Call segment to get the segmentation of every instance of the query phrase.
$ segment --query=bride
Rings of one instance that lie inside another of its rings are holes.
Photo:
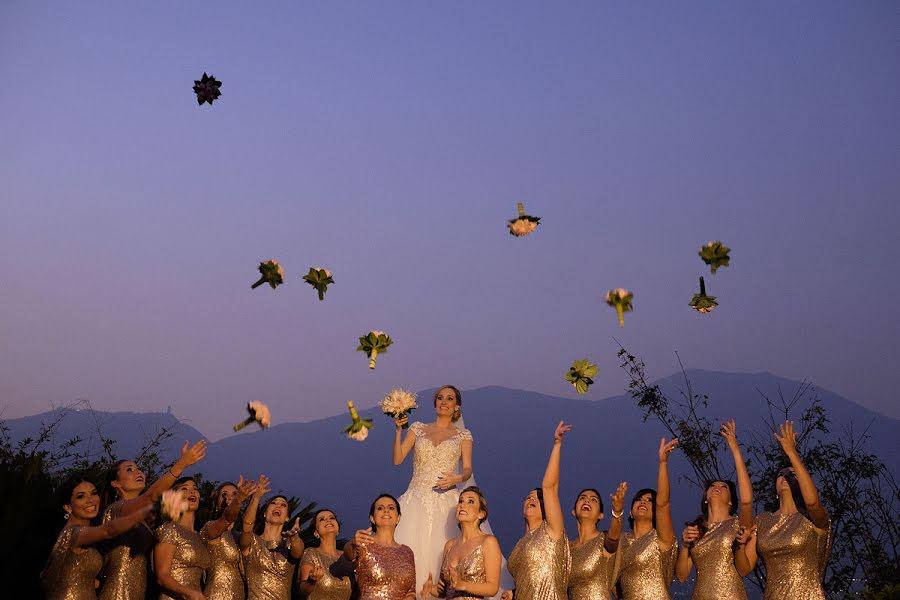
[[[448,385],[440,388],[433,396],[436,420],[432,423],[413,422],[406,436],[401,442],[401,431],[408,418],[395,419],[396,428],[393,449],[393,463],[399,466],[414,447],[413,475],[407,491],[398,499],[404,517],[395,531],[395,540],[412,548],[415,558],[417,585],[421,586],[431,573],[440,573],[442,555],[446,542],[457,537],[456,508],[459,498],[458,484],[466,483],[472,475],[472,454],[473,440],[471,432],[458,423],[461,417],[461,393],[456,387]]]

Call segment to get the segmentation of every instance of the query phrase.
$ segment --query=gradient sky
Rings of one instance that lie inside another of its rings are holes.
[[[348,398],[369,407],[394,385],[419,390],[451,382],[465,389],[494,384],[574,397],[562,377],[573,359],[588,357],[601,366],[590,400],[623,392],[614,338],[644,357],[654,378],[677,370],[676,350],[687,367],[775,374],[812,381],[882,413],[900,418],[897,316],[900,208],[900,5],[896,2],[556,2],[229,2],[205,3],[39,2],[6,0],[0,6],[0,410],[7,419],[84,397],[102,410],[172,410],[215,439],[224,435],[253,398],[269,403],[276,421],[304,420],[340,412]],[[370,329],[385,329],[396,341],[371,373],[355,339]],[[732,247],[732,266],[712,277],[696,255],[699,245],[716,238]],[[543,221],[535,235],[515,240],[504,229],[519,200]],[[250,290],[259,260],[277,257],[288,272],[285,286]],[[635,291],[634,309],[621,330],[602,296],[619,285]],[[198,108],[190,87],[205,70],[223,81],[221,100]],[[331,268],[337,281],[322,303],[300,277],[313,264]],[[703,274],[720,308],[703,317],[686,306]]]

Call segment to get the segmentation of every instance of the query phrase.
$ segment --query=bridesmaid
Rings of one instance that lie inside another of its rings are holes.
[[[184,471],[204,458],[206,451],[206,442],[202,440],[191,446],[185,441],[179,460],[151,486],[145,489],[146,476],[133,460],[120,460],[109,467],[106,476],[107,495],[115,494],[116,500],[107,507],[103,515],[104,523],[154,503],[164,491],[171,488]],[[148,525],[144,524],[131,530],[111,542],[112,547],[105,556],[103,571],[105,578],[99,594],[100,600],[144,600],[148,581],[148,557],[154,543],[154,534]]]
[[[241,475],[237,484],[228,482],[220,484],[213,495],[214,501],[210,519],[201,529],[200,536],[205,542],[211,556],[211,566],[207,574],[207,580],[203,591],[208,600],[245,600],[245,590],[241,554],[238,542],[241,533],[234,531],[233,525],[238,516],[243,502],[252,495],[256,488],[256,482],[244,480]]]
[[[577,518],[578,538],[570,542],[570,549],[572,560],[568,591],[570,600],[609,600],[616,577],[619,556],[618,549],[624,511],[624,501],[627,490],[627,482],[621,482],[612,498],[612,519],[609,531],[604,533],[596,526],[603,518],[603,503],[597,490],[589,488],[581,491],[578,496],[572,513]]]
[[[356,563],[356,578],[360,600],[415,600],[416,571],[413,551],[408,547],[397,542],[394,535],[401,516],[399,503],[391,494],[381,494],[373,502],[370,509],[371,528],[356,531],[353,542],[345,547],[345,556]]]
[[[670,600],[669,587],[672,583],[677,547],[670,509],[669,499],[670,495],[667,465],[668,456],[678,442],[676,438],[667,443],[663,437],[659,445],[658,491],[647,488],[638,491],[633,499],[629,521],[633,530],[622,539],[619,577],[618,582],[622,592],[617,596],[623,600]]]
[[[569,573],[571,568],[571,558],[568,540],[565,534],[562,511],[558,494],[559,482],[560,454],[563,437],[572,427],[560,421],[554,433],[554,442],[541,487],[531,491],[525,500],[523,511],[526,523],[526,533],[518,542],[509,557],[508,569],[515,582],[515,590],[503,592],[502,600],[560,600],[566,600]]]
[[[248,600],[290,600],[295,564],[301,558],[304,548],[303,543],[299,536],[299,518],[295,519],[291,530],[283,531],[289,516],[287,497],[280,495],[276,495],[266,502],[261,511],[264,521],[258,528],[259,536],[254,531],[258,505],[262,497],[270,491],[268,478],[261,474],[256,491],[252,495],[244,514],[240,545],[244,559],[248,589]]]
[[[76,477],[68,480],[60,488],[59,497],[63,505],[66,522],[55,543],[45,567],[39,577],[41,587],[47,600],[97,600],[95,582],[103,564],[102,555],[93,546],[99,542],[117,537],[143,521],[151,507],[146,506],[125,516],[112,519],[99,526],[90,526],[91,521],[99,515],[100,497],[94,484],[81,478]]]
[[[694,524],[688,526],[683,533],[683,545],[679,551],[675,572],[679,581],[684,582],[688,579],[693,564],[696,563],[697,577],[692,596],[692,600],[715,600],[722,597],[737,600],[748,600],[742,578],[752,570],[738,555],[742,553],[740,549],[749,537],[747,533],[753,526],[752,505],[752,487],[736,436],[735,423],[733,419],[722,424],[721,433],[725,438],[734,458],[740,493],[740,505],[733,481],[720,480],[708,482],[701,505],[701,515]],[[740,506],[740,519],[734,517]],[[736,568],[736,563],[744,563],[742,569]]]
[[[175,482],[173,489],[178,490],[188,502],[188,507],[178,521],[168,521],[159,527],[156,532],[157,544],[153,552],[157,581],[161,588],[159,600],[205,600],[201,587],[202,576],[210,566],[211,561],[210,554],[203,540],[195,530],[195,517],[199,504],[200,494],[195,481],[189,477],[184,477]]]
[[[326,509],[320,509],[314,513],[312,521],[313,536],[319,541],[318,547],[307,548],[304,552],[300,564],[299,590],[309,600],[349,600],[351,593],[350,578],[337,578],[331,575],[329,569],[341,555],[336,546],[340,525],[333,511]]]
[[[766,567],[766,582],[763,600],[825,600],[822,579],[831,549],[831,522],[829,514],[820,503],[816,486],[804,465],[796,448],[796,437],[793,421],[786,421],[775,436],[792,465],[782,470],[775,479],[780,508],[774,513],[765,512],[758,516],[755,546],[751,543],[744,546],[747,562],[751,567],[755,564],[757,549]]]
[[[496,537],[481,530],[481,524],[485,522],[489,514],[487,502],[479,488],[471,485],[461,492],[456,511],[456,518],[462,535],[447,542],[443,554],[440,578],[436,587],[433,583],[433,577],[430,573],[422,589],[421,595],[426,599],[429,595],[440,598],[450,598],[460,600],[479,600],[495,596],[499,589],[502,554]]]

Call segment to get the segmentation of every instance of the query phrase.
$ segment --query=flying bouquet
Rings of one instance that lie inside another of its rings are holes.
[[[274,290],[279,285],[284,284],[284,277],[285,273],[283,267],[274,259],[270,259],[260,263],[258,268],[261,275],[260,279],[250,286],[252,290],[267,282]]]
[[[531,216],[525,214],[523,205],[520,201],[517,205],[519,216],[515,219],[510,220],[508,225],[511,235],[518,237],[525,236],[533,232],[539,224],[540,218]]]
[[[399,419],[407,416],[410,412],[418,407],[415,394],[403,389],[398,388],[390,391],[381,402],[381,406],[383,413],[395,419]],[[408,428],[408,423],[402,426],[403,429]]]
[[[356,351],[362,351],[366,353],[370,360],[369,365],[369,369],[374,369],[376,364],[377,357],[379,353],[386,353],[387,349],[393,342],[391,338],[382,331],[371,331],[366,335],[359,338],[359,345]]]
[[[334,280],[329,270],[321,267],[311,267],[308,274],[303,276],[303,280],[305,281],[317,290],[319,299],[320,301],[324,300],[324,294],[326,293],[328,285],[334,284]]]
[[[700,280],[700,292],[694,295],[689,305],[695,310],[702,314],[706,314],[710,312],[719,305],[718,304],[715,297],[706,295],[706,291],[704,279],[701,275]]]
[[[254,401],[247,404],[248,417],[243,421],[232,428],[236,432],[255,422],[259,423],[261,429],[265,429],[269,427],[271,418],[269,410],[267,406],[260,401]]]
[[[623,288],[617,288],[608,292],[605,298],[606,303],[610,306],[615,308],[616,310],[620,327],[624,327],[624,313],[634,310],[632,304],[634,294]]]
[[[364,441],[368,435],[369,429],[373,427],[373,423],[371,419],[361,419],[352,401],[348,401],[347,405],[352,419],[352,423],[343,429],[348,438],[358,441]]]
[[[596,376],[598,372],[598,368],[596,364],[591,364],[587,358],[583,360],[575,360],[563,379],[572,383],[578,394],[584,394],[594,382],[592,378]]]
[[[171,489],[163,492],[160,498],[160,510],[158,511],[162,516],[163,520],[179,521],[181,517],[189,508],[189,502],[187,498],[180,490]]]
[[[213,77],[208,75],[204,72],[200,80],[194,80],[193,90],[197,97],[198,105],[205,103],[211,104],[222,95],[220,90],[222,83]]]
[[[719,267],[725,267],[729,266],[730,256],[729,254],[731,250],[720,241],[711,241],[701,248],[698,253],[704,263],[710,266],[713,276]]]

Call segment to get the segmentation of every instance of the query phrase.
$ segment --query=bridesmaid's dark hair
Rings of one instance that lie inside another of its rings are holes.
[[[103,495],[104,505],[106,506],[118,500],[117,490],[112,485],[113,482],[118,480],[120,467],[126,462],[130,462],[129,459],[122,459],[113,463],[107,468],[104,479],[104,486]]]
[[[728,510],[729,516],[734,516],[737,512],[739,506],[739,502],[736,487],[734,481],[722,479],[713,479],[707,481],[704,488],[703,496],[701,500],[701,512],[706,522],[708,522],[709,516],[708,505],[706,495],[712,485],[717,482],[723,482],[729,487],[730,499],[731,504]]]
[[[315,540],[313,547],[319,546],[321,542],[320,542],[319,538],[314,535],[316,531],[318,516],[322,513],[331,513],[334,517],[340,530],[341,523],[338,519],[335,512],[328,508],[323,508],[317,510],[313,513],[306,538],[309,538]]]
[[[788,484],[795,504],[798,511],[806,517],[807,515],[807,508],[800,489],[799,483],[791,467],[784,467],[775,475],[775,495],[777,500],[777,480],[779,476],[783,476]]]
[[[61,507],[72,502],[72,496],[76,487],[82,483],[89,483],[96,486],[84,473],[79,473],[71,476],[62,483],[57,490],[57,496]],[[104,505],[100,505],[98,512],[97,519],[103,514]]]
[[[220,483],[215,489],[209,501],[209,516],[208,520],[210,521],[218,519],[224,511],[227,505],[223,505],[220,501],[220,495],[222,491],[227,485],[237,489],[237,485],[233,482],[229,481],[225,481]]]
[[[382,493],[375,498],[371,505],[369,514],[370,518],[370,522],[374,520],[376,505],[380,499],[387,498],[393,501],[397,509],[398,516],[402,515],[401,514],[401,509],[398,501],[393,495],[386,493]],[[377,525],[373,522],[372,523],[372,529],[374,533],[377,529]]]
[[[289,505],[289,500],[284,494],[276,494],[258,508],[257,516],[254,523],[254,533],[260,536],[263,532],[265,527],[265,515],[270,504],[276,499],[281,498]],[[281,526],[283,531],[285,527],[289,527],[291,521],[290,506],[288,506],[288,514],[284,524]]]
[[[629,513],[633,510],[635,504],[644,494],[650,494],[651,498],[652,526],[655,530],[656,526],[656,502],[657,490],[650,488],[644,488],[637,491],[634,495],[631,502],[631,508]],[[629,525],[633,530],[634,524],[634,520],[630,513],[628,519]]]
[[[539,505],[541,512],[541,519],[544,520],[545,518],[545,508],[543,496],[543,491],[541,487],[537,487],[530,490],[536,492],[539,501]]]
[[[573,510],[577,513],[578,502],[578,498],[586,492],[592,492],[597,495],[599,506],[600,513],[603,514],[604,512],[604,506],[602,497],[599,491],[594,488],[584,488],[577,494],[575,504],[574,502]]]

